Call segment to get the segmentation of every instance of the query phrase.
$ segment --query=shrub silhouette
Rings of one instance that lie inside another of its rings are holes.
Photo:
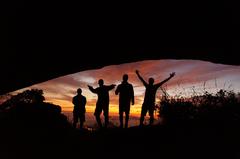
[[[229,91],[221,89],[216,94],[212,94],[206,91],[203,95],[196,95],[189,98],[182,98],[184,97],[177,98],[169,97],[163,94],[160,104],[159,114],[166,122],[171,123],[185,123],[194,121],[195,122],[208,123],[206,124],[215,123],[213,124],[222,123],[220,124],[227,123],[232,123],[240,121],[240,106],[239,94],[234,93],[233,91]]]
[[[22,104],[35,104],[44,103],[42,102],[46,99],[45,98],[43,95],[43,91],[38,89],[32,89],[30,90],[26,90],[21,93],[19,93],[16,95],[11,96],[10,99],[6,100],[3,104],[2,102],[0,109],[2,110],[6,109],[10,109],[17,106],[17,105]]]
[[[0,115],[4,122],[8,125],[20,127],[24,127],[47,128],[63,128],[70,127],[70,125],[67,120],[67,117],[61,113],[61,108],[60,106],[49,103],[44,102],[45,98],[43,95],[43,91],[38,89],[30,89],[32,90],[27,90],[17,94],[13,96],[9,99],[0,105],[1,110],[1,114]]]

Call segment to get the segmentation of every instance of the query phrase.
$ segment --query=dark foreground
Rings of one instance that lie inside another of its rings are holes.
[[[102,159],[119,158],[123,159],[128,158],[150,158],[177,159],[181,158],[188,159],[203,159],[207,158],[216,159],[222,158],[231,159],[240,159],[240,112],[239,101],[233,93],[221,91],[215,96],[209,95],[207,92],[205,96],[197,99],[198,106],[196,107],[193,102],[175,101],[165,102],[161,111],[161,115],[164,125],[157,125],[150,127],[132,127],[127,129],[111,128],[94,131],[82,130],[74,129],[61,112],[61,107],[50,103],[43,102],[44,97],[42,96],[43,92],[40,90],[30,90],[19,94],[4,103],[0,107],[0,159],[17,159],[22,158],[26,159],[45,158],[52,158],[56,159],[60,158],[69,159],[76,158],[89,159],[93,158]]]
[[[116,128],[101,130],[93,132],[87,131],[88,130],[81,131],[73,129],[63,129],[59,130],[53,129],[43,129],[31,128],[27,129],[15,128],[1,130],[0,155],[1,159],[10,158],[107,158],[105,159],[112,158],[240,158],[240,136],[240,129],[235,125],[223,124],[219,125],[213,125],[209,124],[201,125],[191,124],[178,126],[176,125],[146,127],[142,128],[134,127],[127,129],[120,129]]]

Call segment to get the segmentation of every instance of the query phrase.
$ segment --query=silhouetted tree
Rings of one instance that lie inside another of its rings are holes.
[[[44,128],[49,127],[49,128],[60,127],[69,127],[69,124],[65,115],[61,114],[61,108],[60,106],[49,103],[44,102],[45,98],[43,95],[43,91],[39,89],[33,89],[29,90],[26,90],[13,96],[1,105],[2,111],[1,110],[2,115],[8,118],[8,122],[14,122],[14,124],[19,123],[19,126],[23,124],[24,125],[30,127],[35,127],[35,126]]]
[[[5,109],[13,107],[20,104],[35,104],[42,103],[45,99],[45,97],[43,95],[43,90],[37,89],[33,89],[29,90],[26,90],[22,92],[17,94],[18,95],[13,95],[7,100],[3,103],[1,105],[1,109]]]

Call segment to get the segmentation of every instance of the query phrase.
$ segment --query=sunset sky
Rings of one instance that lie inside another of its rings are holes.
[[[73,96],[75,96],[77,88],[82,88],[84,94],[87,98],[87,112],[94,112],[97,95],[89,92],[87,85],[92,85],[95,89],[98,85],[98,79],[102,78],[106,85],[115,84],[120,84],[122,80],[122,75],[126,73],[129,75],[129,83],[133,83],[135,94],[135,105],[131,107],[131,114],[139,115],[144,94],[145,89],[135,74],[135,70],[138,69],[145,80],[148,81],[148,77],[153,77],[157,83],[168,77],[171,72],[176,72],[176,76],[171,79],[170,81],[163,85],[169,95],[174,96],[178,95],[183,96],[189,96],[193,94],[193,89],[199,94],[203,93],[205,87],[205,90],[213,93],[222,88],[229,90],[233,90],[236,92],[240,92],[240,66],[235,66],[219,64],[215,64],[210,62],[194,60],[150,60],[148,61],[143,61],[118,65],[107,66],[100,69],[84,71],[64,76],[41,83],[19,90],[14,93],[31,88],[35,88],[42,89],[47,102],[50,102],[61,106],[63,111],[72,111],[73,105],[71,102]],[[110,113],[114,114],[118,113],[118,97],[114,93],[115,89],[110,92]],[[157,99],[161,94],[160,88],[157,93]]]

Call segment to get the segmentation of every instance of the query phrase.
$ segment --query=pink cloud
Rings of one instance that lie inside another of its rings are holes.
[[[104,67],[100,69],[85,71],[61,77],[42,83],[32,86],[32,87],[36,88],[43,89],[47,98],[67,100],[65,101],[71,101],[72,97],[76,94],[76,89],[80,87],[83,89],[83,94],[88,97],[88,105],[95,105],[96,100],[97,96],[89,91],[87,87],[88,84],[94,87],[98,87],[97,83],[99,79],[103,79],[106,85],[113,84],[119,84],[122,80],[122,75],[126,73],[129,75],[129,82],[133,84],[136,96],[136,101],[141,104],[145,89],[135,74],[135,70],[138,69],[145,80],[148,81],[148,77],[153,77],[157,83],[163,80],[168,77],[170,72],[176,72],[176,76],[164,85],[168,87],[168,89],[175,89],[179,87],[190,86],[192,85],[201,84],[207,81],[207,85],[214,85],[214,82],[209,82],[209,81],[217,79],[220,83],[224,83],[224,81],[230,81],[233,76],[235,80],[232,80],[233,84],[238,82],[237,79],[240,79],[240,66],[236,66],[217,64],[212,63],[203,61],[193,60],[151,60],[147,61],[143,61],[137,62],[118,65],[113,65]],[[111,98],[111,103],[118,104],[118,96],[114,95],[114,90],[110,92]],[[238,87],[237,90],[240,90]]]

